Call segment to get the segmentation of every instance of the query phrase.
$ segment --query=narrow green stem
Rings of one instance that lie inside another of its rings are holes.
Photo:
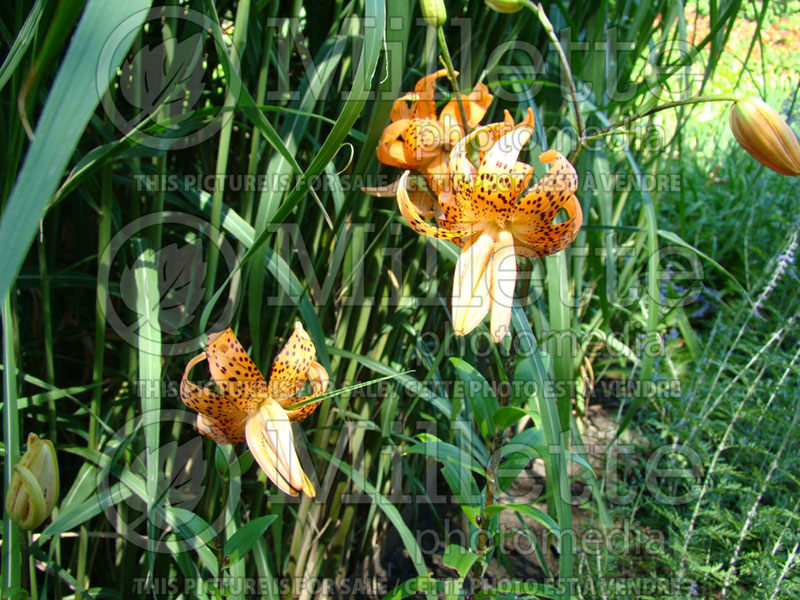
[[[482,558],[474,563],[472,570],[473,582],[473,592],[478,591],[482,586],[483,573],[486,566],[486,558],[489,524],[490,517],[486,516],[486,509],[495,504],[495,496],[496,474],[499,466],[501,433],[495,433],[491,439],[491,443],[486,445],[490,460],[487,471],[486,490],[485,500],[481,513],[481,520],[479,527],[477,546],[478,552]]]
[[[578,143],[570,155],[569,159],[572,163],[588,143],[609,135],[613,135],[621,132],[615,131],[621,127],[625,127],[636,120],[647,117],[662,111],[682,106],[710,102],[736,102],[742,99],[740,97],[725,95],[714,95],[688,99],[672,101],[654,107],[640,114],[637,114],[626,117],[602,129],[595,134],[588,136],[583,136],[579,137]]]
[[[227,170],[233,126],[233,117],[224,124],[220,133],[215,175],[218,177],[212,199],[211,220],[212,232],[219,231],[220,227],[223,198],[225,190],[225,177]],[[238,70],[240,62],[246,43],[251,1],[243,0],[237,7],[233,39],[233,45],[236,50],[231,57],[231,68]],[[209,301],[216,289],[216,279],[219,257],[219,249],[217,243],[211,243],[208,249],[207,264],[207,273],[205,287],[205,300]],[[229,89],[225,101],[225,107],[235,107],[237,99]]]
[[[583,124],[577,95],[577,91],[569,63],[558,38],[555,33],[554,29],[543,8],[542,4],[535,5],[528,0],[525,0],[525,5],[536,14],[549,38],[554,45],[566,76],[576,120],[576,130],[578,139],[582,139],[584,135]]]
[[[35,571],[30,568],[31,564],[31,560],[29,552],[29,539],[28,541],[29,531],[24,531],[20,533],[19,539],[21,560],[21,581],[30,585],[29,590],[31,592],[31,596],[33,599],[33,591],[36,587],[35,580]]]
[[[440,25],[437,29],[438,42],[442,53],[442,58],[450,80],[456,95],[456,100],[461,118],[465,134],[468,133],[469,127],[466,114],[452,61],[444,34],[443,28]]]

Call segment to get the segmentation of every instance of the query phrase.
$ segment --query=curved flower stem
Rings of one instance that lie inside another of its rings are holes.
[[[577,145],[570,154],[569,161],[573,163],[585,146],[590,142],[612,134],[621,133],[615,130],[621,127],[625,127],[634,121],[650,116],[661,111],[681,106],[696,104],[707,102],[736,102],[740,100],[740,97],[724,95],[715,95],[668,102],[654,107],[640,114],[635,114],[620,120],[602,129],[595,134],[586,137],[580,136]]]
[[[450,80],[456,95],[456,100],[464,129],[465,133],[468,133],[469,127],[467,119],[466,112],[464,108],[460,90],[456,77],[452,61],[444,34],[443,26],[439,26],[437,29],[438,42],[442,53],[442,58]]]
[[[582,139],[584,135],[583,124],[578,101],[577,92],[569,63],[552,25],[545,12],[541,3],[535,5],[529,0],[524,0],[525,5],[536,14],[551,41],[554,45],[565,73],[566,75],[576,121],[576,130],[578,139]]]

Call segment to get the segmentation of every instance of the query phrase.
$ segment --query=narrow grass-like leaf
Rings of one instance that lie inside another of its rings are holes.
[[[5,251],[4,259],[0,264],[0,298],[5,296],[18,272],[37,229],[48,201],[56,189],[63,172],[80,136],[109,84],[112,72],[121,63],[128,46],[134,41],[131,34],[122,39],[109,69],[98,74],[98,67],[104,47],[98,40],[106,41],[112,38],[116,29],[124,22],[132,27],[143,22],[150,4],[149,0],[132,0],[123,4],[115,3],[110,0],[89,0],[51,89],[35,130],[35,139],[31,144],[21,170],[0,220],[0,235]]]

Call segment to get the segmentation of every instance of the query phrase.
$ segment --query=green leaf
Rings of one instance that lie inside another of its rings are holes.
[[[445,549],[442,559],[445,565],[456,570],[462,578],[466,576],[474,563],[481,556],[455,544],[450,544]]]
[[[535,421],[538,416],[531,411],[513,406],[506,406],[498,408],[493,414],[492,419],[497,429],[500,430],[506,429],[514,425],[526,416],[530,416]]]
[[[260,537],[262,537],[267,529],[277,517],[277,515],[266,515],[254,519],[243,525],[225,544],[224,551],[224,555],[229,558],[229,565],[233,565],[244,557],[250,550]]]
[[[440,582],[433,578],[431,573],[423,575],[421,575],[404,582],[385,595],[382,600],[400,600],[408,597],[418,592],[426,593],[440,590],[442,586]]]
[[[488,440],[496,431],[495,425],[492,419],[493,414],[500,407],[497,398],[492,388],[483,376],[472,366],[464,360],[454,357],[449,360],[453,365],[459,378],[466,387],[466,394],[469,401],[479,429],[484,439]]]
[[[24,55],[28,47],[35,37],[36,30],[44,8],[46,3],[45,0],[36,0],[5,59],[0,70],[0,90],[2,90],[8,80],[14,72],[18,64]]]
[[[447,580],[444,585],[445,589],[445,596],[446,600],[456,600],[459,596],[463,586],[463,582],[473,565],[480,557],[480,555],[472,552],[461,546],[456,544],[450,544],[445,548],[442,559],[443,563],[447,566],[454,569],[458,572],[460,577],[454,580]]]
[[[422,442],[405,450],[404,454],[423,454],[442,462],[447,461],[451,462],[456,465],[465,467],[485,477],[486,473],[485,469],[466,451],[455,446],[455,445],[442,441],[430,434],[423,433],[418,436]]]
[[[504,510],[511,510],[530,517],[544,526],[550,531],[560,540],[561,534],[560,529],[555,521],[543,511],[533,506],[526,504],[511,504],[507,505],[493,505],[485,509],[485,513],[488,517],[499,513]]]
[[[495,588],[475,594],[476,600],[481,600],[487,598],[495,598],[502,595],[514,594],[517,598],[521,596],[526,597],[536,597],[541,596],[552,599],[563,598],[572,598],[568,593],[563,593],[560,589],[550,585],[534,582],[511,581],[509,582],[500,584]]]
[[[120,37],[115,31],[124,21],[127,29],[136,30],[145,19],[150,0],[132,0],[122,3],[105,0],[89,0],[49,93],[35,130],[35,135],[0,220],[0,237],[2,241],[4,258],[0,263],[0,297],[4,297],[12,285],[44,214],[47,203],[55,191],[66,166],[88,122],[132,42],[135,36],[128,35],[121,39],[111,61],[103,69],[98,69],[105,46],[99,40],[111,40]]]
[[[477,527],[477,518],[480,514],[481,507],[483,502],[483,497],[469,469],[462,465],[458,465],[448,461],[442,462],[442,472],[444,477],[463,512],[473,524]]]
[[[505,459],[500,464],[496,473],[498,484],[502,490],[506,490],[517,478],[521,472],[530,462],[534,458],[544,458],[546,454],[546,447],[544,435],[541,430],[531,428],[524,431],[514,437],[500,449],[501,458]]]

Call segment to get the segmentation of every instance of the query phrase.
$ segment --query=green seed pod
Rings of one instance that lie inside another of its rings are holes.
[[[59,473],[56,452],[51,440],[42,440],[35,434],[29,434],[27,442],[27,450],[15,467],[6,497],[6,511],[22,530],[36,529],[52,512],[59,495]]]
[[[447,12],[443,0],[420,0],[420,4],[423,17],[429,26],[436,28],[444,24],[447,17]]]

